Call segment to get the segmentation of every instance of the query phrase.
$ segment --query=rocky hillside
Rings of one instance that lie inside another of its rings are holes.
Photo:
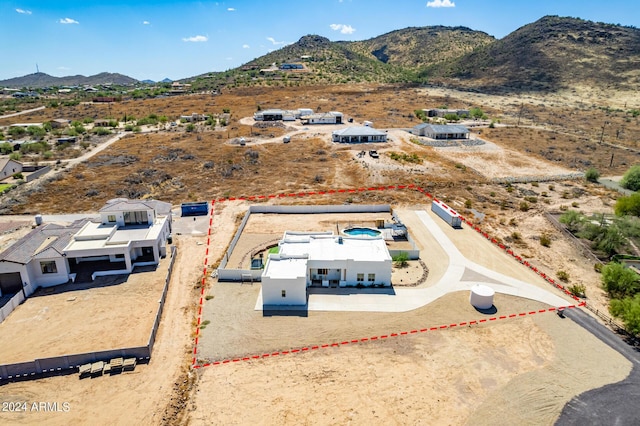
[[[502,39],[478,48],[467,54],[440,64],[429,66],[420,74],[424,77],[444,81],[456,79],[457,83],[485,90],[526,90],[549,91],[573,87],[577,84],[596,86],[612,89],[637,90],[640,86],[640,29],[578,19],[549,16],[520,28]]]

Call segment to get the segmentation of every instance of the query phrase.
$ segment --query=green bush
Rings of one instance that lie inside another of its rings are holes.
[[[622,319],[628,332],[634,335],[640,334],[640,294],[639,294],[632,298],[628,297],[621,299],[615,299],[611,300],[610,307],[609,309],[611,314]]]
[[[599,179],[600,175],[600,173],[594,168],[589,168],[585,173],[585,179],[590,182],[597,183]]]
[[[567,282],[569,281],[569,275],[566,271],[562,270],[560,270],[556,272],[556,275],[559,280],[566,283]]]
[[[545,247],[550,247],[551,243],[551,239],[549,235],[547,234],[542,234],[540,237],[540,244]]]
[[[617,262],[610,262],[602,268],[601,280],[604,288],[612,298],[618,298],[631,297],[637,294],[640,289],[640,277],[632,270]]]
[[[617,199],[614,209],[616,215],[619,216],[631,215],[634,216],[640,216],[640,193],[636,192],[628,196],[622,196]]]
[[[579,297],[585,297],[586,293],[586,286],[582,284],[576,284],[568,287],[568,291],[573,295]]]
[[[407,252],[401,252],[396,255],[392,257],[394,264],[397,268],[402,268],[407,266],[408,264],[409,257]]]
[[[626,172],[620,182],[620,185],[624,188],[634,191],[638,191],[640,188],[640,165],[634,165]]]

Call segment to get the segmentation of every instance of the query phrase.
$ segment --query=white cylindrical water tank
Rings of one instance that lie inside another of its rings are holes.
[[[495,292],[492,288],[485,285],[477,284],[471,288],[469,302],[470,300],[471,305],[478,309],[490,309],[493,305],[493,300]]]
[[[41,214],[37,214],[36,216],[35,214],[35,222],[36,226],[40,226],[42,223],[43,219]]]

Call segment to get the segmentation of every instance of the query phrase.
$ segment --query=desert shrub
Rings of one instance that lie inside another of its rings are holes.
[[[616,262],[610,262],[602,268],[601,280],[604,288],[612,298],[622,298],[635,296],[640,290],[640,278],[637,273],[621,264]]]
[[[600,173],[594,168],[589,168],[585,173],[585,179],[589,182],[597,183],[599,179],[600,175]]]
[[[624,215],[640,216],[640,193],[636,192],[628,196],[623,196],[618,198],[615,205],[614,209],[616,216],[626,216]]]
[[[638,191],[640,188],[640,165],[634,165],[626,172],[620,182],[620,185],[624,188],[629,189],[633,191]]]
[[[530,208],[529,204],[525,201],[524,201],[519,204],[519,210],[525,212],[527,212]]]
[[[615,299],[611,300],[610,307],[609,309],[611,314],[622,319],[625,325],[625,329],[630,333],[636,335],[640,334],[640,294],[639,294],[632,298],[628,297],[621,299]]]
[[[24,177],[22,173],[16,173],[11,176],[15,179],[23,179]]]
[[[568,291],[573,295],[579,297],[585,297],[586,287],[585,285],[581,284],[575,284],[568,287]]]
[[[402,268],[407,266],[408,264],[409,257],[407,252],[401,252],[396,255],[392,257],[394,264],[397,268]]]
[[[564,282],[568,282],[569,280],[569,275],[566,271],[562,270],[558,270],[556,273],[557,278],[561,281]]]
[[[540,244],[545,247],[550,247],[551,243],[551,239],[549,235],[545,233],[540,236]]]
[[[580,227],[584,220],[584,216],[576,210],[568,210],[559,217],[560,223],[564,223],[569,231],[573,233],[579,231]]]

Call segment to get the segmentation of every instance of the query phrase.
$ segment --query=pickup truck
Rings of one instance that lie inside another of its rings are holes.
[[[379,155],[377,151],[375,150],[370,150],[369,153],[370,157],[375,158],[379,158]]]

